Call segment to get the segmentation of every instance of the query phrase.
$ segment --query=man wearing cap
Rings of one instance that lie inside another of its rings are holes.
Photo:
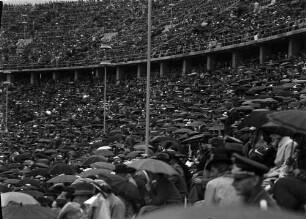
[[[83,204],[83,203],[94,195],[96,194],[95,187],[91,184],[84,182],[80,182],[75,185],[75,191],[73,195],[73,201],[80,204],[80,205]]]
[[[68,202],[61,210],[58,215],[57,218],[58,219],[85,219],[87,218],[86,215],[79,204],[75,202]]]
[[[257,206],[265,210],[269,208],[276,208],[277,204],[262,187],[263,175],[269,171],[269,168],[262,164],[237,154],[233,154],[233,159],[234,165],[232,169],[232,175],[234,179],[233,185],[238,195],[242,196],[245,204],[253,206]]]
[[[205,168],[211,172],[215,172],[213,175],[219,176],[211,180],[207,183],[204,197],[205,205],[210,206],[221,206],[238,205],[241,201],[241,197],[237,196],[235,189],[232,184],[233,180],[230,173],[232,163],[230,159],[230,151],[225,148],[214,149],[211,158],[207,163]]]

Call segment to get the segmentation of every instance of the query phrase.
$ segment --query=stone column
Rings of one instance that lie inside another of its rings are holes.
[[[210,53],[207,57],[207,70],[213,70],[215,65],[215,59]]]
[[[261,45],[260,47],[260,51],[259,58],[260,64],[264,64],[266,59],[271,53],[271,48],[267,45]]]
[[[185,75],[189,69],[190,67],[190,60],[186,58],[183,59],[182,76],[183,75]]]
[[[39,79],[39,73],[35,72],[31,72],[30,77],[30,82],[32,85],[36,83]]]
[[[291,57],[295,55],[300,51],[301,47],[301,41],[299,39],[291,38],[290,40],[289,38],[288,53],[288,57]]]
[[[74,81],[77,81],[79,78],[79,74],[78,70],[75,70],[74,73]]]
[[[239,66],[241,59],[241,53],[238,51],[233,51],[232,54],[232,66],[233,68],[237,68]]]

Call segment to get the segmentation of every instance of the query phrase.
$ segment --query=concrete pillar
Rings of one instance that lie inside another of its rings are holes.
[[[165,74],[167,70],[166,71],[167,67],[166,62],[160,62],[160,77],[163,77]]]
[[[30,77],[30,82],[31,84],[35,84],[39,79],[39,73],[35,72],[31,72]]]
[[[52,77],[53,81],[57,81],[58,80],[58,76],[57,72],[52,72]]]
[[[190,67],[190,63],[189,59],[186,58],[184,59],[183,60],[182,75],[185,75],[189,69]]]
[[[6,74],[6,81],[12,83],[12,74],[10,73],[8,74]]]
[[[74,81],[80,80],[79,79],[79,75],[80,77],[78,70],[75,70],[74,73]]]
[[[117,85],[121,82],[120,81],[121,67],[117,66],[119,67],[116,67],[116,83]]]
[[[215,59],[212,55],[208,55],[207,58],[207,70],[213,70],[215,65]]]
[[[293,39],[289,39],[288,52],[288,57],[291,57],[297,54],[301,48],[301,41],[299,39],[291,38]]]
[[[266,59],[271,53],[271,48],[267,45],[261,45],[260,47],[260,51],[259,58],[260,64],[264,64]]]
[[[104,68],[100,69],[98,68],[96,69],[95,70],[95,76],[96,78],[100,78],[104,77],[103,73],[104,75]]]
[[[141,76],[145,71],[144,65],[140,64],[138,64],[137,67],[137,79],[140,79]]]
[[[241,59],[241,53],[238,51],[233,51],[232,54],[232,66],[233,68],[237,68],[239,66]]]

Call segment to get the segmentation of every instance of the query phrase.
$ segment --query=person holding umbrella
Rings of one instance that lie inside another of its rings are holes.
[[[139,212],[139,216],[162,208],[168,206],[182,205],[183,201],[181,196],[179,192],[172,182],[168,179],[168,176],[162,173],[158,173],[152,174],[154,173],[147,173],[149,181],[146,185],[147,191],[149,195],[149,201],[146,206],[142,207]]]
[[[306,138],[306,130],[305,126],[306,122],[306,111],[300,110],[287,110],[283,111],[277,112],[268,115],[268,119],[272,122],[274,122],[282,127],[289,129],[293,132],[292,139],[297,142],[297,146],[294,154],[291,159],[286,162],[287,169],[291,169],[291,175],[278,179],[275,183],[273,190],[273,195],[276,201],[280,207],[289,210],[304,211],[304,206],[306,202]]]
[[[294,157],[286,162],[286,166],[287,170],[291,172],[291,175],[284,177],[278,179],[275,183],[273,190],[273,194],[275,199],[279,205],[281,207],[288,210],[300,211],[304,211],[304,206],[306,202],[306,148],[305,150],[306,139],[305,135],[299,134],[295,134],[297,135],[293,136],[294,140],[298,142],[298,145],[295,151]]]

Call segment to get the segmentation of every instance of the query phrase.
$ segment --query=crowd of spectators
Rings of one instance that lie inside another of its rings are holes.
[[[103,60],[110,60],[114,62],[120,62],[145,59],[146,55],[147,29],[147,7],[146,2],[140,1],[96,1],[59,2],[31,5],[4,5],[3,16],[3,25],[1,35],[1,60],[2,68],[13,68],[9,65],[20,68],[24,66],[33,67],[48,67],[98,64]],[[152,13],[152,56],[155,58],[198,51],[202,51],[256,40],[303,28],[305,27],[305,2],[301,0],[297,1],[267,1],[217,0],[211,1],[207,0],[189,1],[169,0],[165,1],[154,1]],[[112,50],[106,50],[104,45],[111,46]]]
[[[303,113],[306,108],[306,50],[302,47],[297,55],[288,57],[287,51],[280,48],[278,52],[272,51],[261,66],[256,55],[246,54],[237,68],[231,68],[231,63],[221,59],[217,61],[214,70],[207,71],[201,62],[193,64],[184,76],[175,64],[162,77],[156,72],[152,72],[151,82],[150,123],[150,146],[146,154],[145,140],[146,114],[146,79],[135,75],[122,79],[118,85],[114,78],[108,76],[105,103],[103,92],[104,80],[93,74],[83,74],[75,81],[70,73],[62,74],[56,81],[42,73],[37,84],[31,85],[23,75],[17,75],[11,83],[2,83],[0,91],[1,96],[0,185],[2,211],[5,218],[12,214],[37,207],[35,214],[42,213],[41,218],[130,218],[143,215],[161,208],[178,205],[211,206],[240,205],[239,213],[246,208],[245,204],[266,210],[279,208],[297,213],[305,212],[305,137],[298,128],[293,131],[277,124],[269,125],[267,115],[274,115],[273,111],[295,110],[290,116],[300,113],[299,121],[306,117]],[[52,62],[59,66],[66,61],[86,60],[101,61],[97,49],[108,42],[114,49],[101,55],[116,61],[126,58],[120,54],[126,48],[125,54],[145,52],[145,31],[146,7],[142,1],[82,1],[21,6],[6,6],[5,10],[25,15],[19,21],[32,25],[31,31],[18,25],[4,26],[2,34],[4,55],[2,61],[18,61],[20,57],[28,56],[26,61],[37,59],[45,66],[50,66],[53,55],[59,58]],[[234,1],[173,1],[154,1],[153,14],[159,12],[153,19],[153,42],[159,44],[153,52],[155,56],[174,54],[188,51],[206,50],[239,35],[238,43],[253,40],[253,35],[262,29],[258,38],[274,34],[270,25],[281,26],[285,23],[285,31],[301,28],[296,22],[303,14],[303,2],[265,1],[260,2]],[[109,19],[111,14],[114,19],[99,21],[99,10],[94,10],[98,4]],[[160,31],[166,26],[169,12],[171,16],[169,31]],[[139,168],[140,162],[152,162],[145,168]],[[22,199],[22,192],[33,197]],[[245,28],[249,28],[249,35],[245,38]],[[87,16],[88,13],[97,13],[96,23],[93,14]],[[163,42],[168,42],[163,54]],[[210,34],[205,36],[207,28],[211,29]],[[161,164],[164,168],[150,168]],[[13,46],[17,41],[20,48]],[[25,213],[18,213],[25,219]],[[17,52],[18,56],[8,56]],[[19,31],[19,37],[13,34]],[[166,6],[171,3],[171,10]],[[87,22],[79,21],[88,18]],[[11,23],[17,22],[10,18]]]
[[[104,135],[103,117],[104,113],[103,92],[103,80],[91,75],[84,75],[77,82],[68,77],[55,81],[51,79],[42,80],[35,86],[25,82],[23,77],[16,77],[13,85],[8,88],[8,127],[2,121],[1,156],[1,181],[4,189],[31,194],[43,205],[60,210],[65,211],[64,204],[72,200],[81,204],[96,193],[89,193],[85,188],[97,176],[83,177],[84,181],[72,184],[71,179],[65,175],[72,174],[65,168],[56,174],[65,173],[62,180],[47,183],[54,175],[50,171],[56,164],[65,163],[78,169],[71,177],[75,180],[75,174],[82,174],[90,164],[88,160],[97,161],[102,158],[109,165],[129,164],[133,159],[145,156],[143,144],[145,135],[145,78],[136,79],[136,75],[131,79],[122,81],[116,85],[114,80],[107,81],[106,128]],[[133,176],[138,189],[151,197],[151,201],[128,199],[110,183],[111,189],[103,182],[97,181],[104,196],[111,204],[113,199],[120,203],[118,213],[123,219],[136,213],[145,214],[149,211],[156,210],[156,206],[187,203],[199,205],[206,195],[207,206],[216,202],[205,190],[211,191],[211,185],[206,183],[226,172],[230,165],[215,175],[205,175],[202,170],[208,161],[207,152],[213,147],[221,147],[222,142],[238,144],[240,153],[251,158],[253,148],[249,148],[251,139],[255,134],[249,126],[239,127],[239,123],[255,109],[268,110],[305,109],[305,52],[301,51],[298,56],[289,58],[282,53],[274,54],[267,58],[265,65],[259,66],[256,59],[242,60],[245,64],[234,70],[221,62],[217,64],[218,68],[213,71],[205,71],[202,65],[196,65],[184,76],[178,71],[167,74],[161,79],[157,73],[152,75],[151,95],[150,144],[149,156],[175,165],[169,161],[171,153],[178,153],[179,159],[190,166],[184,166],[184,181],[171,180],[179,191],[170,186],[168,179],[163,176],[149,174],[148,178],[158,197],[147,191],[137,179],[140,173]],[[166,183],[169,201],[157,188],[153,181]],[[5,119],[5,105],[6,89],[2,88],[2,115]],[[300,211],[300,206],[305,202],[298,202],[295,206],[279,205],[283,208]],[[219,203],[231,204],[236,196],[232,194]],[[232,122],[228,119],[234,106],[236,114]],[[90,158],[98,154],[106,156],[101,158]],[[68,192],[73,193],[64,197],[61,192]],[[134,206],[129,210],[122,210],[129,205]],[[268,207],[276,206],[272,201]],[[101,150],[96,149],[103,146],[108,146]],[[87,191],[86,195],[79,191]],[[123,173],[118,170],[117,175]],[[109,201],[106,197],[112,197]]]

